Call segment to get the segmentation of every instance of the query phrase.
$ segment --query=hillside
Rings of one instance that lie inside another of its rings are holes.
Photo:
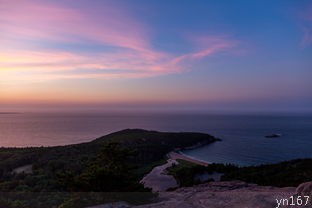
[[[217,141],[217,139],[207,134],[186,132],[176,133],[149,131],[138,129],[127,129],[107,135],[87,143],[63,146],[51,147],[11,148],[0,148],[0,192],[28,193],[37,192],[41,193],[46,192],[121,192],[148,191],[139,182],[143,175],[150,171],[153,166],[163,162],[167,153],[177,148],[181,149],[199,144],[202,145]],[[41,207],[39,202],[43,200],[39,194],[35,197],[31,197],[33,201],[26,199],[20,199],[20,197],[0,196],[0,206],[9,207]],[[82,198],[77,196],[69,196],[64,198],[64,195],[54,194],[48,196],[44,195],[46,207],[68,203],[77,200],[80,208],[92,201],[94,204],[96,200],[91,195],[91,198],[86,198],[84,203],[81,203]],[[16,171],[31,166],[31,174],[20,173],[16,173]],[[17,198],[20,203],[16,204]]]
[[[150,165],[150,163],[157,162],[165,158],[165,155],[169,152],[177,148],[184,148],[198,144],[204,145],[219,140],[208,134],[186,132],[174,133],[150,131],[139,129],[126,129],[99,138],[87,143],[52,147],[40,147],[18,148],[0,148],[0,179],[9,173],[14,169],[26,165],[33,164],[33,170],[50,167],[54,171],[64,168],[72,170],[78,170],[84,167],[88,163],[94,160],[104,145],[111,143],[117,143],[124,147],[136,152],[135,157],[129,158],[141,168]]]

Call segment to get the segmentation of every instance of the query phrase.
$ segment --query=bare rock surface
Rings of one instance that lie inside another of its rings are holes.
[[[33,173],[32,166],[34,165],[30,164],[28,165],[26,165],[13,169],[12,173],[14,174],[18,174],[22,173],[27,174],[31,174]]]
[[[298,195],[305,196],[310,196],[312,199],[312,181],[310,182],[306,182],[301,184],[297,187],[296,192]]]
[[[237,181],[233,181],[229,182],[212,182],[188,188],[180,188],[172,192],[163,192],[159,194],[160,200],[158,203],[138,206],[135,208],[175,208],[179,207],[184,208],[225,208],[229,207],[234,208],[264,208],[277,207],[278,205],[276,200],[287,199],[295,193],[296,189],[295,187],[284,188],[280,188],[264,186],[258,186],[254,184],[249,184]],[[288,206],[280,206],[281,208]]]
[[[158,201],[155,203],[137,206],[131,206],[128,204],[122,202],[96,206],[91,208],[168,208],[312,208],[311,198],[307,206],[304,199],[302,205],[294,204],[296,205],[291,205],[291,197],[295,197],[294,203],[299,195],[298,191],[307,190],[312,186],[311,182],[304,183],[298,186],[298,188],[294,187],[279,188],[268,186],[260,186],[239,181],[230,181],[226,182],[211,182],[191,187],[177,189],[171,192],[159,192]]]

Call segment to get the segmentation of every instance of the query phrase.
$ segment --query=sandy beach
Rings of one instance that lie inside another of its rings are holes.
[[[187,161],[200,165],[207,166],[209,165],[209,163],[201,160],[196,159],[186,155],[182,154],[181,153],[172,151],[172,152],[169,153],[168,152],[167,157],[173,160],[181,159]]]

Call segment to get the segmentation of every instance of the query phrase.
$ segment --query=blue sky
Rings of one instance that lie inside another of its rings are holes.
[[[25,2],[0,0],[0,27],[1,31],[0,64],[0,103],[3,110],[13,108],[47,108],[52,106],[65,107],[76,106],[90,108],[130,107],[134,109],[149,108],[172,109],[190,109],[210,111],[230,110],[235,111],[312,111],[312,71],[312,2],[303,0],[249,1],[147,1],[140,0],[126,1],[56,1],[34,0]]]

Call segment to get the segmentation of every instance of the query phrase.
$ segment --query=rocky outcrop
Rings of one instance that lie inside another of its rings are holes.
[[[226,208],[230,207],[233,208],[252,207],[263,208],[277,207],[277,200],[283,199],[287,199],[295,193],[296,188],[292,187],[286,188],[280,188],[264,186],[260,186],[253,184],[249,184],[238,181],[232,181],[230,182],[212,182],[193,187],[176,189],[176,191],[160,193],[160,201],[157,203],[146,205],[138,206],[135,208],[174,208],[178,207],[189,208]]]
[[[306,182],[299,185],[296,190],[296,194],[300,196],[310,196],[312,199],[312,181],[310,182]]]
[[[177,189],[171,192],[160,192],[158,202],[151,204],[136,206],[131,206],[125,203],[116,203],[93,207],[97,208],[174,208],[251,208],[312,208],[311,204],[298,206],[299,205],[290,205],[292,196],[296,196],[296,194],[304,194],[311,193],[312,182],[303,183],[297,187],[299,188],[292,187],[280,188],[268,186],[260,186],[239,181],[231,181],[227,182],[211,182],[192,187],[182,188]],[[296,204],[296,197],[295,202]]]

